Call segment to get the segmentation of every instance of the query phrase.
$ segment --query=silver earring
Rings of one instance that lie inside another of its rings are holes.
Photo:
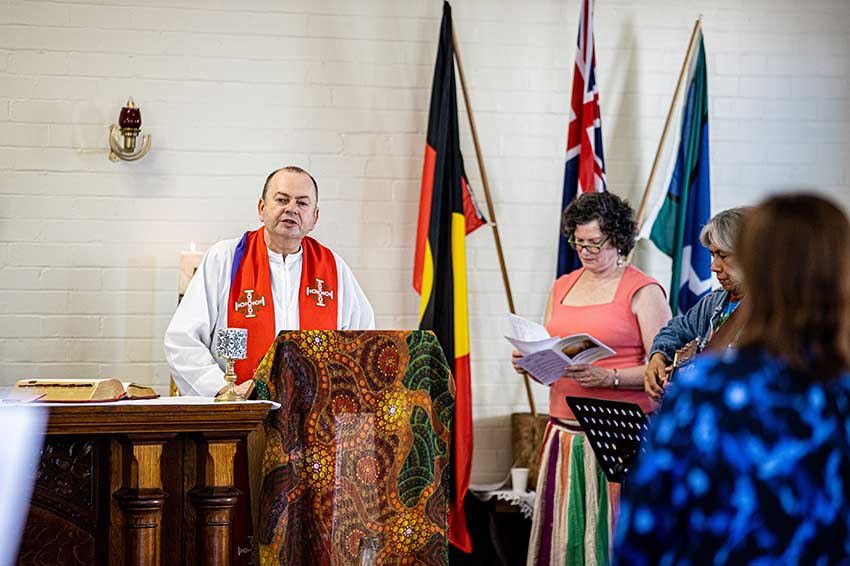
[[[620,254],[618,254],[617,261],[617,266],[619,267],[623,267],[625,264],[625,259],[624,255]]]

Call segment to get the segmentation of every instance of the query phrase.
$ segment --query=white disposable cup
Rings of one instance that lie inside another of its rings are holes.
[[[527,489],[529,470],[528,468],[512,468],[511,471],[512,491],[519,493],[525,493]]]

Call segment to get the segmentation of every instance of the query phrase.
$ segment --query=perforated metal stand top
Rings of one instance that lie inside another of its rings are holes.
[[[648,419],[638,405],[631,403],[589,398],[567,396],[566,400],[589,441],[599,463],[609,482],[622,483],[637,456],[648,425]]]

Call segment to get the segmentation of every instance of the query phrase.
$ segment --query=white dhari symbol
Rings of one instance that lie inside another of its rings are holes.
[[[254,301],[253,296],[254,290],[249,289],[244,291],[240,298],[246,300],[235,302],[235,310],[238,312],[243,312],[246,318],[251,318],[256,317],[255,306],[265,306],[265,299],[264,295]]]
[[[323,290],[324,280],[316,278],[316,288],[306,287],[305,291],[307,296],[316,295],[317,299],[316,306],[325,307],[324,297],[328,297],[331,301],[333,298],[334,290]]]

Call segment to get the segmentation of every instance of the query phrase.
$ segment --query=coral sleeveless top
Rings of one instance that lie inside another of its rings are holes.
[[[585,268],[578,269],[557,279],[552,290],[552,315],[546,328],[551,335],[564,337],[582,333],[590,334],[614,350],[616,355],[597,361],[594,365],[604,368],[627,368],[645,364],[646,353],[643,344],[638,320],[631,308],[632,299],[638,290],[648,285],[658,285],[657,281],[633,267],[627,266],[619,283],[613,300],[607,303],[584,306],[568,306],[561,303],[583,273]],[[584,388],[572,379],[562,378],[550,386],[550,416],[565,419],[575,419],[573,414],[566,402],[565,396],[588,397],[636,403],[646,412],[652,412],[657,406],[644,391],[606,388]]]

